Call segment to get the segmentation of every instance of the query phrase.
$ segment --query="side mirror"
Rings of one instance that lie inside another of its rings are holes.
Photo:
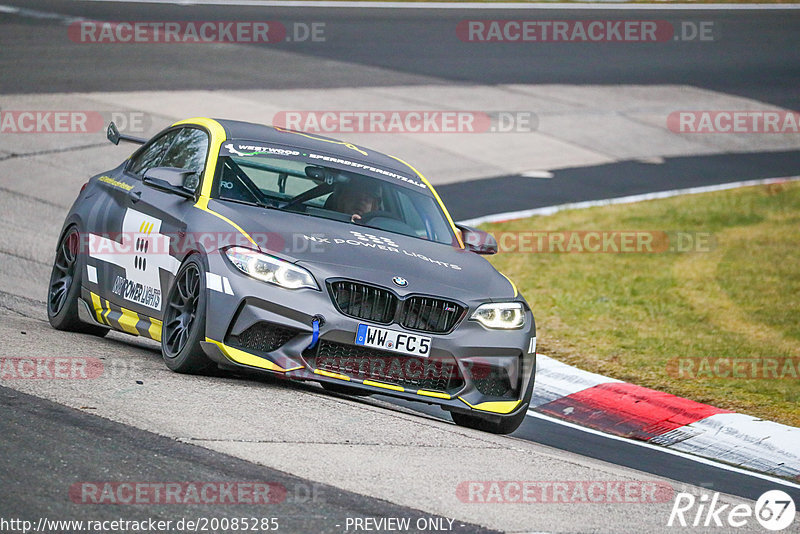
[[[187,198],[194,198],[195,194],[195,190],[199,182],[196,172],[184,169],[169,167],[154,167],[146,171],[143,177],[143,183],[153,188]]]
[[[456,227],[461,230],[464,242],[467,249],[478,254],[487,255],[497,254],[498,250],[498,244],[494,237],[490,234],[484,231],[475,228],[459,225]]]

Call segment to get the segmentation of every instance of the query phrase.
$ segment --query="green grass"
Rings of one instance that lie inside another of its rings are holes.
[[[491,233],[529,231],[625,230],[710,233],[712,246],[700,251],[648,253],[502,253],[490,259],[495,266],[515,281],[533,309],[537,321],[538,351],[584,369],[713,405],[800,427],[800,379],[674,378],[668,363],[677,358],[800,358],[800,183],[795,182],[622,205],[567,211],[550,216],[486,225]]]

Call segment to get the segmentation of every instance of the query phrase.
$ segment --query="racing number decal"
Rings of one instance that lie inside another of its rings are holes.
[[[169,254],[170,246],[170,237],[160,233],[161,220],[128,207],[123,222],[120,242],[93,234],[89,236],[89,245],[90,257],[113,264],[123,269],[124,273],[116,276],[111,285],[111,292],[129,301],[157,310],[161,310],[162,292],[160,277],[160,269],[164,269],[175,275],[179,266],[178,260]]]

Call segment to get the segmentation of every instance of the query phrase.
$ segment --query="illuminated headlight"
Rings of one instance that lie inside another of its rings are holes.
[[[284,288],[291,289],[307,288],[319,290],[317,283],[310,272],[289,262],[243,247],[234,246],[225,250],[225,254],[234,266],[247,275],[262,281],[278,285]]]
[[[470,318],[479,322],[487,328],[496,329],[518,329],[523,327],[525,323],[525,316],[522,303],[516,302],[509,302],[507,303],[489,303],[479,306]]]

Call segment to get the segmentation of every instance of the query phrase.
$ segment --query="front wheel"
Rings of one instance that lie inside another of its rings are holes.
[[[339,394],[355,396],[369,396],[372,394],[370,392],[333,383],[325,382],[320,382],[321,386],[327,391]]]
[[[59,330],[86,333],[102,337],[108,333],[109,329],[96,325],[83,323],[79,318],[78,310],[81,288],[81,274],[85,263],[80,244],[80,234],[76,227],[72,226],[64,233],[58,245],[48,288],[47,306],[48,320],[53,327]]]
[[[179,270],[168,294],[161,335],[162,355],[167,367],[173,371],[181,373],[199,373],[212,369],[213,365],[201,348],[201,342],[204,341],[206,316],[205,268],[199,256],[195,254],[185,261]]]
[[[451,412],[451,416],[453,420],[457,425],[495,434],[509,434],[515,431],[524,421],[528,411],[526,409],[513,416],[503,418],[498,421],[489,419],[484,417],[470,415],[457,412]]]
[[[513,432],[524,422],[532,396],[535,379],[535,370],[534,368],[524,395],[520,404],[523,408],[515,415],[499,418],[495,417],[467,414],[456,412],[450,412],[451,417],[457,425],[496,434],[509,434]]]

